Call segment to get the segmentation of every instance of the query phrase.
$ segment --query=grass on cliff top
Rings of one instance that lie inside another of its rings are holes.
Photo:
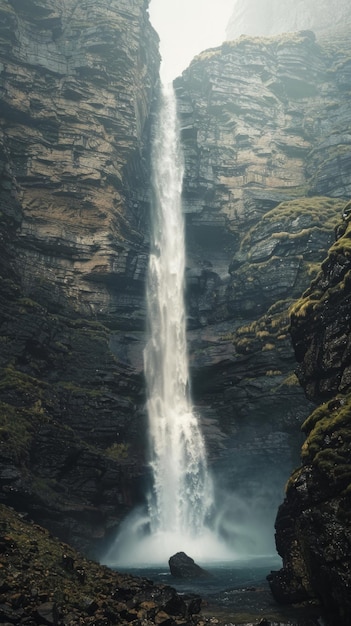
[[[345,201],[321,196],[314,197],[304,197],[297,199],[283,202],[263,216],[261,222],[251,228],[242,241],[241,247],[251,246],[252,240],[262,227],[268,230],[273,237],[280,237],[284,236],[288,238],[295,239],[306,234],[316,228],[332,234],[335,228],[341,220],[342,211],[345,205]],[[309,223],[308,229],[303,222],[301,227],[298,226],[298,218],[308,215]]]
[[[204,51],[199,54],[194,58],[193,62],[201,61],[206,61],[211,58],[224,56],[233,51],[240,51],[247,46],[257,46],[263,49],[268,46],[273,46],[278,48],[286,46],[287,43],[300,44],[306,42],[315,43],[315,35],[311,32],[305,31],[301,32],[288,33],[271,36],[256,36],[242,35],[236,39],[224,42],[222,45],[215,48],[211,48]]]

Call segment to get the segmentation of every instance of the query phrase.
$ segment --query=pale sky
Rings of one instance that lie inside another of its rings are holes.
[[[161,74],[164,81],[169,82],[179,75],[189,64],[193,57],[208,48],[219,46],[225,39],[225,30],[234,6],[234,0],[151,0],[149,10],[150,18],[153,25],[160,37],[160,49],[162,57]]]

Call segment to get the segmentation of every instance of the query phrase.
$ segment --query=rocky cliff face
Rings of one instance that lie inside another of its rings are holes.
[[[252,517],[280,501],[282,487],[291,467],[298,464],[299,426],[310,410],[294,374],[295,360],[288,333],[288,308],[310,283],[334,238],[334,230],[351,189],[348,91],[350,64],[347,50],[339,40],[332,49],[317,45],[313,33],[305,32],[272,39],[240,39],[199,55],[176,82],[186,166],[184,196],[188,256],[187,293],[189,316],[189,342],[194,398],[203,420],[216,473],[220,476],[220,485],[245,493],[244,498],[252,502]],[[254,542],[259,534],[253,529]],[[256,510],[255,497],[260,501]]]
[[[138,293],[142,284],[146,251],[143,235],[145,228],[146,190],[145,154],[151,102],[158,71],[157,39],[148,22],[145,2],[84,2],[77,5],[69,1],[30,0],[26,2],[1,0],[2,46],[1,75],[2,99],[2,142],[6,155],[6,169],[13,182],[15,194],[22,213],[18,241],[21,252],[17,257],[16,269],[21,274],[25,295],[43,300],[57,312],[58,304],[88,315],[107,316],[117,312],[130,326],[134,308],[141,309]],[[125,281],[130,283],[131,299],[122,296]]]
[[[280,507],[276,522],[277,548],[283,558],[284,568],[271,576],[272,591],[283,602],[305,601],[316,597],[325,608],[329,623],[344,626],[349,624],[351,609],[350,597],[351,567],[350,557],[351,465],[350,449],[351,435],[350,323],[351,231],[347,220],[338,231],[338,239],[330,249],[321,271],[303,296],[291,310],[291,332],[298,364],[298,377],[307,395],[322,404],[307,418],[302,428],[306,436],[302,449],[302,467],[293,474],[288,483],[285,501]]]
[[[152,103],[158,79],[157,38],[149,24],[144,0],[113,3],[106,0],[83,1],[77,5],[70,0],[0,0],[0,96],[1,246],[0,321],[1,341],[0,370],[1,501],[28,512],[56,534],[85,549],[108,534],[138,498],[139,481],[144,478],[145,428],[142,353],[144,338],[144,280],[147,256],[148,140]],[[289,308],[315,276],[334,238],[334,230],[351,189],[350,166],[349,49],[338,42],[327,48],[317,45],[311,32],[269,40],[241,39],[200,55],[176,83],[186,167],[184,198],[188,255],[187,296],[193,398],[202,420],[218,488],[234,493],[222,515],[223,532],[236,534],[234,512],[252,522],[251,549],[257,549],[257,523],[273,521],[285,478],[298,460],[299,426],[310,410],[294,373],[295,359],[288,334]]]
[[[0,114],[1,306],[0,408],[1,466],[1,501],[26,510],[60,536],[85,548],[105,536],[107,527],[117,521],[130,506],[135,496],[135,477],[139,476],[143,462],[142,420],[143,386],[140,361],[141,349],[135,350],[144,326],[144,278],[147,259],[147,206],[148,166],[147,161],[150,113],[158,79],[158,38],[149,23],[146,0],[89,0],[77,3],[70,0],[0,0]]]

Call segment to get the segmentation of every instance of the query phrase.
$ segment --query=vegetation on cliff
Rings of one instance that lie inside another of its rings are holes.
[[[250,489],[264,484],[271,517],[284,472],[289,470],[299,445],[298,429],[309,408],[296,383],[288,337],[288,310],[291,304],[291,332],[299,365],[297,375],[311,400],[328,400],[305,423],[307,438],[303,448],[303,465],[288,483],[287,498],[277,520],[277,546],[284,558],[283,601],[304,600],[318,595],[334,619],[345,622],[348,609],[349,487],[350,294],[350,230],[335,229],[344,201],[350,194],[350,92],[351,69],[349,45],[319,45],[311,33],[305,32],[272,39],[244,38],[199,55],[176,83],[186,167],[184,193],[188,253],[187,296],[194,400],[201,409],[209,451],[224,488],[240,485],[248,492],[247,461],[250,457]],[[106,539],[138,497],[138,480],[144,471],[144,401],[141,356],[144,339],[144,288],[147,253],[149,125],[158,81],[157,37],[149,24],[145,0],[78,3],[68,0],[0,0],[0,223],[2,242],[0,253],[0,391],[1,499],[44,523],[51,531],[88,551],[92,544]],[[22,521],[16,522],[2,510],[4,529],[11,539],[3,545],[5,555],[13,551],[16,576],[19,559],[26,565],[18,578],[22,592],[11,578],[6,619],[41,618],[44,604],[46,621],[64,613],[62,598],[74,599],[72,623],[106,623],[107,619],[155,620],[157,608],[123,606],[120,613],[106,599],[81,604],[80,585],[88,599],[93,591],[86,573],[87,588],[79,571],[90,567],[67,549],[63,567],[60,544],[39,548]],[[63,584],[56,598],[52,583],[38,595],[25,573],[33,558],[40,577],[51,569]],[[71,557],[77,565],[71,570],[64,569]],[[312,279],[312,287],[295,304]],[[160,625],[169,618],[157,613]]]
[[[285,500],[279,510],[276,523],[277,548],[283,559],[283,569],[271,577],[272,589],[277,598],[283,601],[304,600],[315,597],[320,601],[325,610],[328,625],[348,626],[351,609],[349,590],[351,579],[350,547],[351,543],[351,386],[349,358],[351,337],[350,314],[350,226],[346,223],[337,229],[338,240],[332,245],[320,271],[309,288],[291,309],[291,333],[299,366],[296,372],[309,397],[318,402],[324,400],[303,423],[302,429],[306,436],[301,452],[302,466],[294,472],[288,481]],[[303,581],[300,574],[301,568],[305,571]]]
[[[340,61],[348,59],[349,51],[336,43],[333,49],[317,43],[313,34],[305,31],[272,38],[244,37],[198,55],[184,73],[175,81],[185,157],[184,205],[187,219],[186,228],[188,255],[188,297],[190,350],[194,368],[194,389],[201,405],[209,387],[200,383],[211,369],[210,378],[215,380],[206,403],[215,419],[226,423],[227,430],[236,429],[239,415],[246,421],[260,413],[267,391],[263,376],[266,371],[281,372],[289,377],[295,365],[288,341],[271,336],[269,308],[279,301],[286,300],[287,309],[310,284],[334,239],[334,230],[351,186],[347,164],[349,111],[347,91],[343,86],[349,74],[348,63],[339,74]],[[221,398],[216,401],[213,390],[221,380],[225,381],[227,403]],[[241,384],[243,377],[252,384],[250,394],[230,388]],[[237,348],[235,352],[225,345],[225,338]],[[252,397],[254,385],[257,390],[257,403]],[[304,418],[298,408],[296,422]],[[336,154],[340,157],[336,171]],[[203,363],[204,373],[197,371]]]
[[[349,463],[348,404],[351,381],[350,356],[350,233],[348,223],[339,221],[351,192],[349,127],[351,70],[349,41],[336,37],[317,43],[312,33],[305,32],[268,39],[245,37],[199,55],[176,83],[179,96],[186,158],[185,202],[188,218],[188,239],[196,244],[191,276],[198,291],[192,300],[194,321],[198,305],[200,325],[208,318],[213,330],[195,333],[194,346],[201,345],[204,368],[211,372],[209,404],[217,410],[226,433],[235,433],[233,448],[242,463],[237,438],[241,436],[253,460],[252,434],[258,432],[257,422],[275,424],[275,433],[292,429],[297,446],[299,422],[304,423],[308,437],[303,448],[303,466],[289,479],[286,500],[280,508],[276,524],[277,546],[285,567],[270,580],[275,596],[282,602],[322,601],[329,623],[348,625],[350,612],[348,590],[350,582]],[[307,422],[308,404],[300,394],[293,371],[296,367],[287,336],[290,317],[295,356],[298,362],[296,374],[310,401],[328,403]],[[221,252],[208,257],[210,236],[219,243]],[[214,345],[214,326],[220,329],[222,342]],[[266,467],[260,466],[260,477],[267,467],[270,447],[266,437]],[[249,443],[242,433],[251,427]],[[209,367],[209,353],[218,367]],[[222,389],[227,403],[231,402],[236,411],[227,409]],[[233,343],[233,353],[224,345],[226,341]],[[276,445],[276,460],[281,451]]]

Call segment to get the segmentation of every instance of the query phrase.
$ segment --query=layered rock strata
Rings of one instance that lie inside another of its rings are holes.
[[[145,426],[142,351],[144,343],[144,282],[147,257],[148,139],[152,105],[158,79],[157,39],[148,22],[145,2],[85,1],[76,6],[70,0],[1,0],[1,143],[0,147],[1,199],[1,360],[2,501],[27,511],[62,537],[85,548],[114,528],[138,498],[139,481],[145,479]],[[309,284],[334,237],[333,231],[351,188],[350,165],[349,52],[337,43],[327,49],[317,45],[311,32],[270,40],[241,39],[200,55],[176,83],[186,167],[184,197],[186,215],[188,324],[193,397],[202,419],[212,464],[221,490],[245,490],[245,512],[253,521],[254,542],[261,513],[272,519],[285,477],[297,460],[299,425],[309,411],[293,372],[294,356],[288,339],[288,307]],[[223,513],[224,532],[229,534],[234,511],[242,512],[236,495]]]
[[[351,531],[350,521],[351,517],[351,399],[350,354],[351,328],[350,319],[351,239],[350,225],[346,222],[338,231],[343,233],[332,246],[320,272],[304,295],[294,306],[291,313],[291,332],[298,364],[298,377],[308,396],[321,404],[311,414],[304,423],[302,429],[306,436],[302,449],[302,466],[291,477],[288,483],[285,501],[280,507],[276,522],[277,549],[283,558],[283,570],[271,575],[271,587],[277,599],[283,602],[294,602],[317,598],[325,608],[328,624],[344,626],[349,624],[351,609],[349,589],[351,582],[351,561],[350,557]]]
[[[147,250],[144,242],[146,199],[145,155],[150,108],[158,73],[157,38],[148,21],[145,2],[84,2],[37,0],[19,1],[1,0],[1,137],[6,156],[6,171],[13,183],[13,192],[21,209],[16,265],[21,276],[25,295],[45,302],[55,310],[69,308],[91,316],[112,315],[130,326],[135,309],[142,310],[139,293],[143,286]],[[129,285],[130,297],[126,296],[126,281]]]
[[[2,247],[0,262],[1,340],[0,373],[1,501],[27,511],[62,538],[90,550],[131,507],[144,461],[143,414],[141,407],[144,403],[140,337],[144,340],[144,280],[147,262],[148,165],[150,113],[158,81],[158,37],[149,24],[146,1],[70,0],[0,0],[0,206]]]
[[[334,230],[351,189],[350,167],[351,155],[349,131],[350,115],[348,88],[351,67],[347,45],[337,39],[330,49],[317,44],[312,33],[304,32],[270,39],[241,38],[200,54],[175,83],[177,93],[185,161],[184,203],[186,214],[188,323],[193,395],[203,423],[220,486],[242,492],[245,499],[261,494],[259,506],[251,510],[252,519],[278,502],[288,468],[297,464],[301,437],[298,429],[310,410],[294,374],[295,360],[288,333],[289,307],[310,283],[334,238]],[[241,508],[234,498],[233,510]],[[254,542],[260,534],[253,528]]]

